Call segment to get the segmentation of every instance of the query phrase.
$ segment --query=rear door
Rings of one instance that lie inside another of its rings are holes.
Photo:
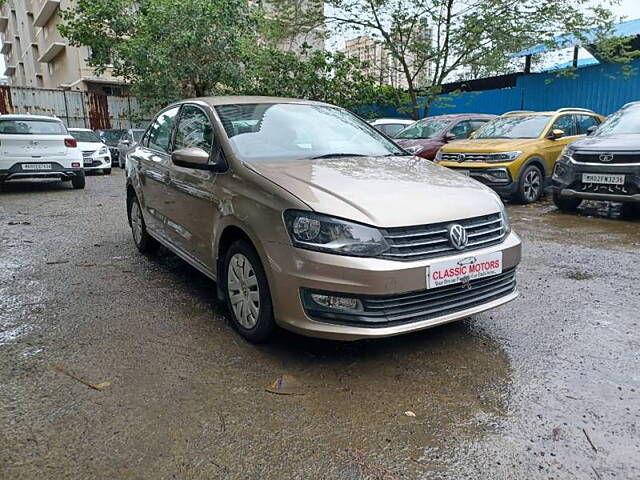
[[[138,174],[140,179],[142,194],[141,204],[145,214],[144,218],[148,228],[161,236],[166,237],[166,230],[165,226],[168,216],[168,211],[175,199],[170,196],[171,192],[168,185],[170,180],[169,169],[171,164],[170,149],[175,121],[180,107],[176,106],[162,111],[152,123],[139,146],[131,154],[138,164]]]
[[[61,122],[56,120],[6,119],[0,119],[0,155],[5,162],[16,163],[23,162],[34,163],[50,161],[55,158],[62,159],[66,156],[68,150],[65,144],[65,140],[69,135],[66,128]]]

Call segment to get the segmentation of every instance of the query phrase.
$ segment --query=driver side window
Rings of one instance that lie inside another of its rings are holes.
[[[564,115],[558,118],[557,118],[553,125],[551,130],[558,129],[563,130],[566,136],[572,136],[577,135],[576,131],[574,115]]]
[[[471,121],[462,121],[452,128],[449,133],[454,135],[455,139],[464,139],[468,138],[473,131],[472,124],[471,126]]]

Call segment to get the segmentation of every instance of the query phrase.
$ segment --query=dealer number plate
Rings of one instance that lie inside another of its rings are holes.
[[[474,255],[458,260],[447,260],[430,265],[427,269],[427,288],[431,289],[459,283],[466,283],[481,278],[493,276],[502,273],[503,269],[503,260],[502,251],[479,255]]]
[[[582,173],[582,182],[584,183],[595,184],[620,185],[624,185],[625,181],[625,175],[607,174],[600,174]]]
[[[23,170],[51,170],[52,168],[52,164],[46,164],[42,163],[44,164],[23,164],[22,167]]]

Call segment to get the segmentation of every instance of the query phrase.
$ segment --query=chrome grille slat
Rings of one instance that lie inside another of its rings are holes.
[[[449,252],[459,252],[449,244],[448,227],[456,223],[461,225],[468,231],[469,242],[466,250],[488,246],[500,243],[506,234],[502,217],[500,213],[490,215],[431,225],[391,228],[382,230],[383,235],[391,247],[388,251],[380,255],[380,258],[384,258],[403,261],[430,258],[443,255]]]
[[[509,294],[516,290],[516,273],[514,267],[498,275],[471,281],[469,289],[460,284],[429,290],[394,296],[362,298],[365,309],[373,314],[382,314],[387,320],[388,324],[412,322],[469,308],[477,304],[482,304]]]
[[[448,287],[444,287],[446,291],[440,291],[440,288],[419,293],[409,296],[404,296],[397,299],[389,300],[367,300],[367,308],[374,310],[385,310],[418,304],[428,301],[450,298],[460,294],[460,284],[456,284]],[[473,281],[473,289],[505,286],[504,285],[512,280],[514,271],[507,275],[502,274]]]

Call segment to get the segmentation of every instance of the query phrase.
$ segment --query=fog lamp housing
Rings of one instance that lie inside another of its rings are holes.
[[[361,300],[352,296],[348,296],[343,294],[337,293],[318,291],[311,291],[306,289],[302,289],[301,294],[305,309],[313,311],[335,312],[350,313],[355,314],[364,312],[364,307]]]

